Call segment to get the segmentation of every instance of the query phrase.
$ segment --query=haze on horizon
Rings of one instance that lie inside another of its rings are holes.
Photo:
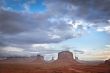
[[[32,56],[37,54],[41,54],[45,56],[47,60],[52,58],[50,57],[57,57],[57,53],[64,50],[68,50],[74,53],[75,56],[79,57],[79,59],[84,60],[103,60],[110,59],[110,0],[60,0],[0,0],[0,57],[15,56]]]

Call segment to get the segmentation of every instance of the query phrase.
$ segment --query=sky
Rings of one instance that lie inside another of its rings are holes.
[[[34,56],[38,54],[44,55],[46,60],[50,60],[52,57],[57,58],[57,56],[58,52],[67,50],[73,52],[73,55],[79,57],[80,60],[105,60],[110,58],[110,7],[110,0],[101,0],[103,1],[97,0],[0,0],[0,57],[17,56]]]

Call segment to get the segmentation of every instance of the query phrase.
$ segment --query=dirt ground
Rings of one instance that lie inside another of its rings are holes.
[[[108,65],[103,65],[105,64],[92,66],[90,65],[76,64],[72,64],[68,65],[60,63],[55,64],[53,63],[46,64],[34,63],[0,63],[0,73],[110,73],[110,66]]]

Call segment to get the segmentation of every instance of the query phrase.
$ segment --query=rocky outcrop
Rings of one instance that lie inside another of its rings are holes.
[[[78,61],[79,60],[78,57],[75,56],[75,60]]]
[[[58,60],[69,61],[70,61],[74,60],[73,55],[73,53],[68,51],[61,51],[63,52],[59,52],[58,55]]]
[[[63,52],[59,52],[58,55],[58,59],[52,62],[52,65],[57,65],[58,67],[63,66],[69,66],[74,64],[78,64],[78,63],[73,57],[73,53],[69,51],[61,51]]]
[[[39,63],[41,63],[45,62],[44,57],[42,55],[38,55],[37,54],[36,59],[35,61]]]
[[[110,65],[110,59],[106,60],[105,59],[105,64]]]

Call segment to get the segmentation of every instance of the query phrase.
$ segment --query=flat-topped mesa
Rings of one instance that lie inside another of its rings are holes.
[[[40,61],[44,60],[44,57],[40,55],[37,55],[37,60],[41,60]]]
[[[44,57],[40,55],[38,55],[37,54],[36,59],[35,61],[38,63],[42,63],[45,62]]]
[[[58,55],[58,60],[63,61],[68,61],[68,62],[76,60],[73,58],[73,53],[69,51],[61,51],[63,52],[59,52]]]

